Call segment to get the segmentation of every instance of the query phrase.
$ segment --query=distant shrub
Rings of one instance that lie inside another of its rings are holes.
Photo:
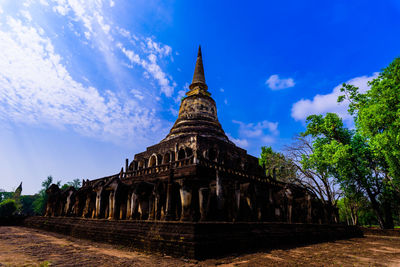
[[[16,211],[17,207],[15,201],[15,200],[10,199],[6,199],[0,203],[0,217],[8,217],[10,216]]]

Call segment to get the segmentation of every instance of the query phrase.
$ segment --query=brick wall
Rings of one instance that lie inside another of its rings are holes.
[[[61,217],[30,217],[25,220],[24,226],[37,228],[96,241],[118,244],[150,252],[154,251],[175,256],[182,256],[199,259],[222,255],[232,252],[245,252],[253,249],[289,246],[353,237],[363,236],[358,227],[339,225],[299,224],[242,222],[236,223],[214,222],[175,222],[153,221],[107,220]]]

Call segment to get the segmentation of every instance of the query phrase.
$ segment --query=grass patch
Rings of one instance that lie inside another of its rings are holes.
[[[38,264],[40,265],[38,266],[43,267],[47,267],[51,265],[52,264],[48,261],[44,261]]]

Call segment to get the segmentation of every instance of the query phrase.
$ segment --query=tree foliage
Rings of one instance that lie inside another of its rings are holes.
[[[320,170],[327,170],[340,184],[346,195],[354,195],[360,193],[366,194],[377,217],[379,223],[382,228],[393,228],[393,218],[391,218],[391,210],[387,197],[388,187],[384,176],[381,169],[382,160],[375,156],[371,147],[365,137],[354,131],[345,128],[341,119],[335,113],[329,113],[325,116],[319,115],[312,115],[307,118],[307,129],[302,136],[311,136],[315,138],[313,142],[313,153],[308,159],[304,159],[303,162],[306,166]]]
[[[355,118],[357,131],[368,139],[371,148],[378,158],[384,159],[385,164],[382,164],[382,169],[387,177],[390,181],[395,190],[399,191],[400,185],[400,58],[396,58],[391,64],[380,73],[378,77],[369,83],[370,89],[364,94],[360,93],[357,87],[348,84],[344,84],[341,90],[345,94],[337,99],[340,102],[346,99],[350,102],[349,111]]]
[[[71,186],[75,188],[75,189],[79,189],[81,187],[81,183],[80,179],[74,179],[73,181],[69,182],[68,182],[61,187],[61,189],[65,189]]]
[[[4,200],[12,198],[14,193],[12,192],[5,192],[5,190],[1,189],[0,190],[0,202],[4,201]]]
[[[339,198],[341,192],[338,187],[336,181],[329,172],[328,166],[324,165],[310,164],[310,157],[314,154],[313,141],[312,137],[296,136],[293,143],[285,147],[285,153],[287,158],[289,158],[296,168],[297,173],[294,182],[302,185],[311,191],[322,201],[326,204],[332,207],[336,206],[337,199]]]
[[[0,217],[8,217],[12,216],[15,211],[17,210],[17,206],[16,205],[15,200],[11,199],[6,199],[0,203]]]
[[[267,176],[273,177],[278,180],[286,182],[292,181],[296,175],[296,168],[292,161],[284,156],[282,153],[276,152],[270,147],[263,146],[261,149],[261,154],[259,160],[259,164],[265,168]]]
[[[365,196],[361,194],[352,195],[346,196],[338,200],[337,205],[339,209],[339,213],[340,221],[348,224],[349,225],[362,225],[369,226],[378,224],[375,214],[371,207],[371,204]]]

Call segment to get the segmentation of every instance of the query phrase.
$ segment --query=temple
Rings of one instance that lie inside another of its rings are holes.
[[[263,222],[316,223],[331,223],[337,221],[337,212],[326,206],[312,193],[299,185],[284,183],[266,175],[265,170],[260,166],[257,158],[247,154],[246,150],[238,147],[228,139],[218,120],[216,104],[208,90],[205,78],[201,50],[199,46],[193,79],[186,96],[182,99],[178,117],[168,135],[159,143],[149,147],[145,151],[135,155],[132,161],[126,160],[125,167],[118,174],[94,180],[84,180],[81,188],[77,190],[71,187],[63,191],[53,184],[48,190],[48,199],[45,216],[64,216],[116,220],[181,221],[197,222],[202,221],[238,222],[242,221]]]

